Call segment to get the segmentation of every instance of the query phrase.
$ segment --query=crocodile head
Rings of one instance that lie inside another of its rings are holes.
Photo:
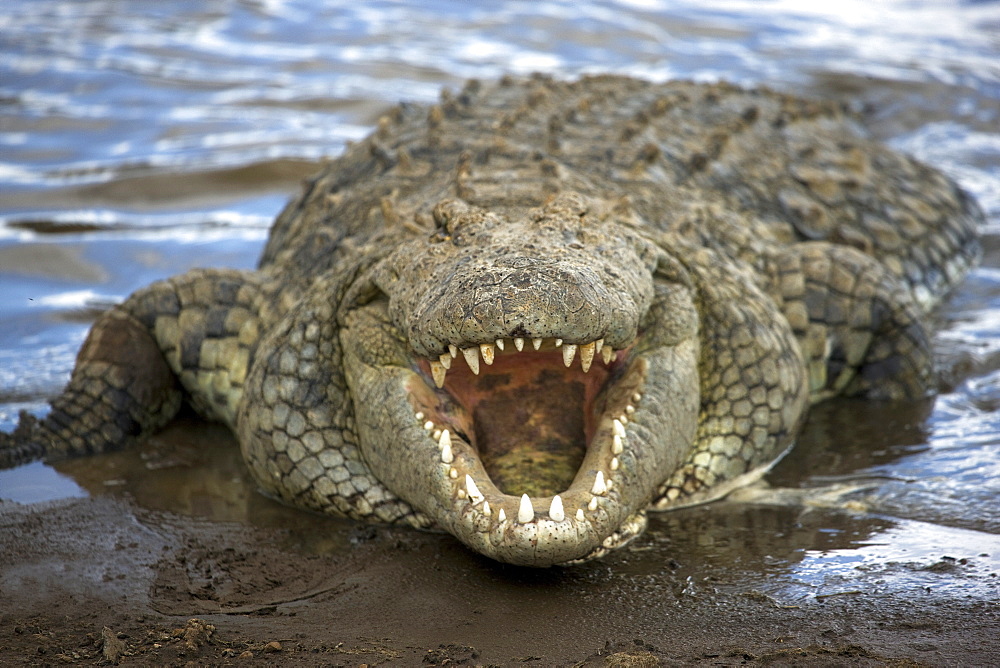
[[[698,338],[694,295],[680,266],[610,208],[570,192],[522,215],[490,213],[456,200],[441,202],[434,211],[438,230],[391,253],[372,269],[343,318],[341,338],[345,352],[345,374],[353,396],[360,449],[373,473],[386,487],[475,550],[498,561],[543,567],[597,556],[628,541],[645,527],[644,509],[692,445],[698,417]]]

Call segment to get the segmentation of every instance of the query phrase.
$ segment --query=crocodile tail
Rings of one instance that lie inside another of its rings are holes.
[[[39,421],[32,415],[25,411],[21,411],[17,428],[14,433],[0,433],[0,469],[10,468],[41,459],[45,454],[45,448],[42,441],[34,435]]]
[[[120,306],[102,315],[95,324],[77,358],[77,363],[69,383],[60,395],[53,400],[51,411],[41,420],[23,411],[15,432],[0,435],[0,468],[8,468],[41,459],[50,461],[121,449],[130,446],[165,424],[179,409],[182,397],[178,383],[149,332],[138,320]]]

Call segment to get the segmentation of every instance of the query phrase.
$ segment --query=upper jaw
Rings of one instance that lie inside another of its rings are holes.
[[[480,218],[470,214],[472,221],[449,226],[449,241],[411,240],[376,268],[372,280],[389,299],[389,315],[416,355],[433,360],[453,346],[464,348],[483,346],[480,355],[498,340],[521,341],[562,339],[569,344],[586,344],[600,340],[617,350],[625,347],[636,339],[642,317],[653,299],[652,274],[656,267],[658,251],[636,231],[612,222],[589,222],[579,217],[546,217],[542,212],[532,219],[513,222],[493,217]]]

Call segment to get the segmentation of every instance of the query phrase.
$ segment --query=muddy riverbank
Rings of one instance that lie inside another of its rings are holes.
[[[942,545],[940,557],[861,564],[847,577],[833,572],[824,582],[803,583],[785,568],[845,511],[729,502],[654,517],[648,534],[624,552],[578,567],[531,570],[499,565],[472,555],[449,536],[342,522],[287,509],[254,493],[226,434],[216,427],[181,422],[138,453],[108,456],[59,466],[92,495],[31,505],[0,503],[0,664],[92,665],[111,658],[123,665],[535,665],[539,666],[766,665],[992,665],[1000,661],[1000,605],[974,593],[999,584],[989,557]],[[864,540],[864,522],[847,522]],[[161,507],[167,489],[174,498]]]

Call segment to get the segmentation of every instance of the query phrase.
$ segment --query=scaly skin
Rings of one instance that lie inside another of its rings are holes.
[[[489,558],[540,567],[599,556],[641,533],[647,511],[707,501],[761,475],[791,444],[810,403],[841,394],[903,399],[927,393],[931,372],[925,315],[975,261],[980,210],[956,185],[936,171],[871,142],[841,107],[723,85],[653,84],[614,76],[564,83],[538,78],[488,87],[473,82],[430,109],[402,105],[383,118],[375,133],[326,167],[279,216],[257,272],[195,271],[140,291],[96,321],[69,385],[41,422],[24,415],[16,433],[0,437],[0,464],[123,448],[167,423],[185,399],[204,415],[231,425],[260,487],[290,504],[352,518],[443,529]]]

